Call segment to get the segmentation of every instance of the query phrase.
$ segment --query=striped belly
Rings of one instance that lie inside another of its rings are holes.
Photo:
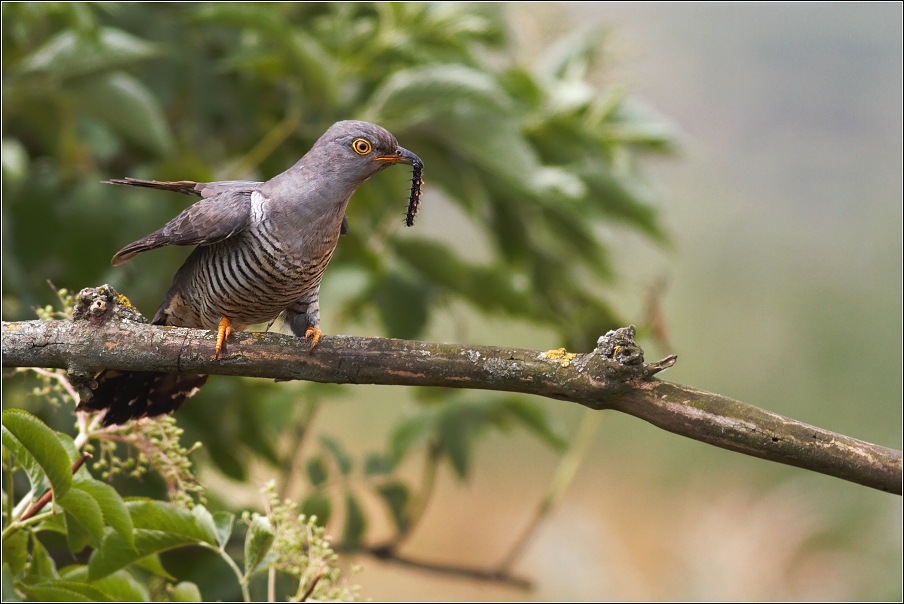
[[[282,251],[276,240],[267,232],[247,231],[224,241],[199,248],[186,264],[193,260],[193,266],[186,266],[188,275],[177,275],[167,312],[169,324],[215,329],[221,318],[228,317],[235,329],[240,330],[252,324],[269,322],[302,296],[318,286],[336,244],[322,246],[305,257],[297,253],[287,254]]]

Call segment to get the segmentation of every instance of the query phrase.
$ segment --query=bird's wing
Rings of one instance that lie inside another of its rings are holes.
[[[196,188],[202,197],[207,198],[234,190],[246,190],[251,191],[256,189],[264,183],[253,181],[217,181],[219,182],[201,183],[197,183]]]
[[[112,264],[116,266],[128,261],[136,255],[142,252],[170,245],[204,245],[224,240],[248,228],[251,213],[253,189],[231,189],[205,198],[189,207],[159,230],[126,246],[112,258]]]

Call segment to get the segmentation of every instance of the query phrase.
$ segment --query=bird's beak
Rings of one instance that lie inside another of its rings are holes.
[[[378,156],[374,158],[377,161],[386,161],[393,164],[402,163],[410,165],[422,164],[422,162],[417,155],[401,147],[396,147],[396,154],[390,155]]]

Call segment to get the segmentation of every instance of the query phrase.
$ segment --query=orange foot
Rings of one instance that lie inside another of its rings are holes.
[[[318,328],[314,327],[308,327],[305,333],[305,339],[312,337],[311,350],[312,353],[318,343],[322,335],[322,331]]]
[[[215,359],[219,358],[223,345],[225,341],[233,331],[229,318],[223,317],[218,324],[215,355]]]

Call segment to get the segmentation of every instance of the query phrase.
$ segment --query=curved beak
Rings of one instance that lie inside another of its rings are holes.
[[[404,163],[412,166],[417,165],[423,166],[423,163],[417,155],[401,147],[396,147],[396,154],[390,155],[378,156],[373,159],[377,161],[386,161],[392,164]]]

